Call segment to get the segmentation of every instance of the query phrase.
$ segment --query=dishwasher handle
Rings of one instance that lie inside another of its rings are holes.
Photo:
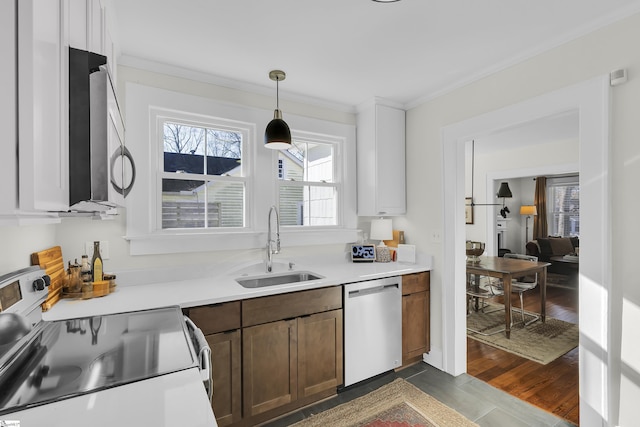
[[[382,285],[375,287],[362,289],[352,290],[348,290],[348,296],[349,298],[362,296],[374,294],[391,291],[394,291],[399,288],[399,284],[396,283],[392,284]]]

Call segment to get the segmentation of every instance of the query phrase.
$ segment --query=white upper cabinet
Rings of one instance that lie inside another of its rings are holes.
[[[105,55],[105,11],[100,0],[68,0],[69,32],[69,45],[77,49],[85,50],[103,55]]]
[[[358,216],[383,216],[402,215],[406,213],[405,143],[405,111],[385,104],[378,99],[374,102],[364,106],[359,109],[357,121],[357,162]]]
[[[67,210],[69,194],[68,179],[68,61],[65,0],[22,0],[18,2],[18,113],[19,181],[19,208],[22,212]]]
[[[16,178],[17,174],[17,129],[16,124],[17,116],[16,105],[17,101],[16,94],[16,61],[17,57],[16,48],[16,24],[15,20],[16,12],[15,2],[5,1],[0,3],[0,54],[4,60],[0,64],[0,116],[0,126],[3,130],[3,137],[0,143],[3,155],[0,170],[0,180],[3,184],[0,188],[0,215],[12,213],[17,208],[17,194],[18,190]]]
[[[114,52],[114,47],[105,28],[106,12],[100,0],[22,0],[0,2],[0,52],[4,60],[0,67],[0,87],[3,95],[0,99],[0,118],[5,137],[2,143],[4,156],[0,173],[3,185],[0,189],[0,224],[20,224],[60,221],[56,212],[69,210],[69,168],[74,166],[69,164],[69,45],[82,49],[91,50],[98,45],[97,53]],[[116,140],[121,141],[124,133],[120,127]]]

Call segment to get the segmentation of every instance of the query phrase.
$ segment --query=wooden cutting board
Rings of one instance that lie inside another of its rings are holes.
[[[59,245],[45,250],[34,253],[31,256],[31,261],[32,265],[38,265],[45,270],[47,275],[51,278],[51,283],[49,287],[47,299],[45,301],[42,305],[42,310],[46,311],[49,309],[60,299],[65,278],[65,270],[61,247]]]

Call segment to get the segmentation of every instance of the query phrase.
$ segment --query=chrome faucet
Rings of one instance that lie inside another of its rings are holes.
[[[279,234],[280,224],[279,217],[277,209],[275,205],[270,207],[268,215],[268,227],[267,242],[266,247],[267,255],[266,268],[267,272],[272,272],[272,255],[279,253],[280,249],[280,238]],[[272,238],[271,217],[272,212],[275,212],[276,220],[276,238],[275,240]],[[274,250],[273,244],[275,244],[275,248]]]

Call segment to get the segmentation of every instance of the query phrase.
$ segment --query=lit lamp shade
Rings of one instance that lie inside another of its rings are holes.
[[[535,205],[522,205],[520,209],[520,214],[523,215],[533,215],[533,216],[537,215],[537,209]]]
[[[375,240],[380,240],[380,245],[384,246],[383,240],[389,240],[393,239],[392,223],[392,219],[385,219],[381,218],[379,219],[375,219],[371,221],[370,239]]]

